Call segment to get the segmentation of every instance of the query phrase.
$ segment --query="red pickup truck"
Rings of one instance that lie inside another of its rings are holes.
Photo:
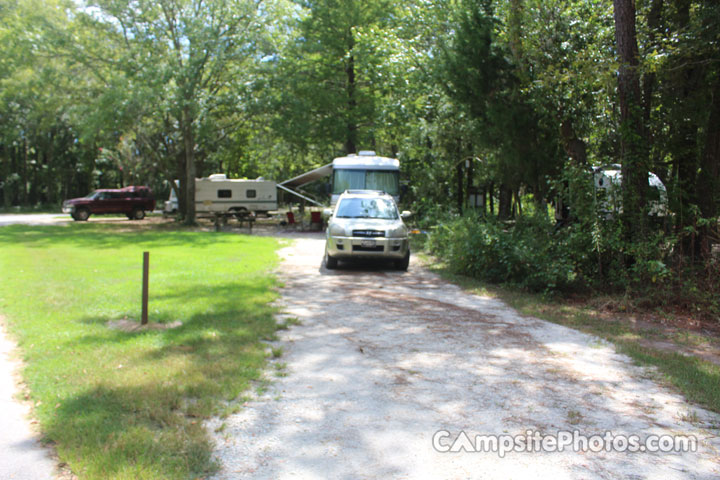
[[[155,200],[149,187],[143,186],[130,186],[119,189],[97,189],[85,197],[66,200],[63,204],[63,212],[70,214],[75,221],[86,221],[91,214],[125,214],[130,220],[142,220],[145,216],[145,212],[155,210]]]

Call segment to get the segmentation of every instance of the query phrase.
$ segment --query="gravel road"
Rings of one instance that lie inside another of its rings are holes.
[[[56,467],[49,448],[42,446],[38,434],[30,427],[29,408],[27,403],[21,403],[17,397],[20,391],[18,384],[20,365],[16,357],[15,345],[8,338],[3,324],[4,319],[0,316],[0,413],[0,479],[6,480],[49,480],[55,477]]]
[[[52,225],[68,223],[71,220],[69,215],[55,213],[53,214],[0,214],[0,226],[4,226],[17,224],[34,225]]]
[[[552,479],[716,479],[720,477],[720,416],[687,404],[680,396],[654,382],[654,372],[634,366],[630,360],[599,339],[533,318],[523,317],[499,301],[466,293],[413,263],[406,274],[376,267],[329,271],[320,266],[324,244],[321,238],[302,238],[282,250],[282,316],[299,319],[301,324],[280,333],[283,355],[271,370],[272,385],[233,416],[212,421],[207,427],[216,434],[216,456],[222,467],[215,479],[387,479],[547,478]],[[576,430],[582,436],[603,435],[692,435],[698,440],[696,453],[632,453],[615,451],[509,452],[502,457],[494,452],[473,452],[467,443],[459,452],[442,453],[433,448],[434,436],[443,450],[465,435],[473,442],[476,435],[553,435]]]

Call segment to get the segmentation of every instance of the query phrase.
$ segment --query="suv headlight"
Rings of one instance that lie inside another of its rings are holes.
[[[345,231],[345,229],[339,225],[335,224],[331,224],[329,228],[329,235],[332,236],[346,236]]]
[[[407,237],[407,228],[405,225],[401,225],[396,227],[389,230],[388,231],[388,237],[391,238],[402,238]]]

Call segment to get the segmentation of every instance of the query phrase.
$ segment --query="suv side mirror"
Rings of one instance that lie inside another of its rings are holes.
[[[409,211],[402,211],[401,214],[401,216],[403,219],[408,218],[412,216],[412,213]]]
[[[324,218],[328,218],[331,216],[332,216],[333,211],[331,208],[327,208],[323,210],[322,215]]]

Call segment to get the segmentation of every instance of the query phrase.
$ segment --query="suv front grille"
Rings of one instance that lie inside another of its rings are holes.
[[[382,237],[386,236],[384,231],[370,230],[354,230],[352,231],[353,237],[367,237],[371,238]]]
[[[370,247],[366,247],[359,245],[353,245],[352,248],[353,251],[366,252],[384,252],[384,246],[382,245]]]

